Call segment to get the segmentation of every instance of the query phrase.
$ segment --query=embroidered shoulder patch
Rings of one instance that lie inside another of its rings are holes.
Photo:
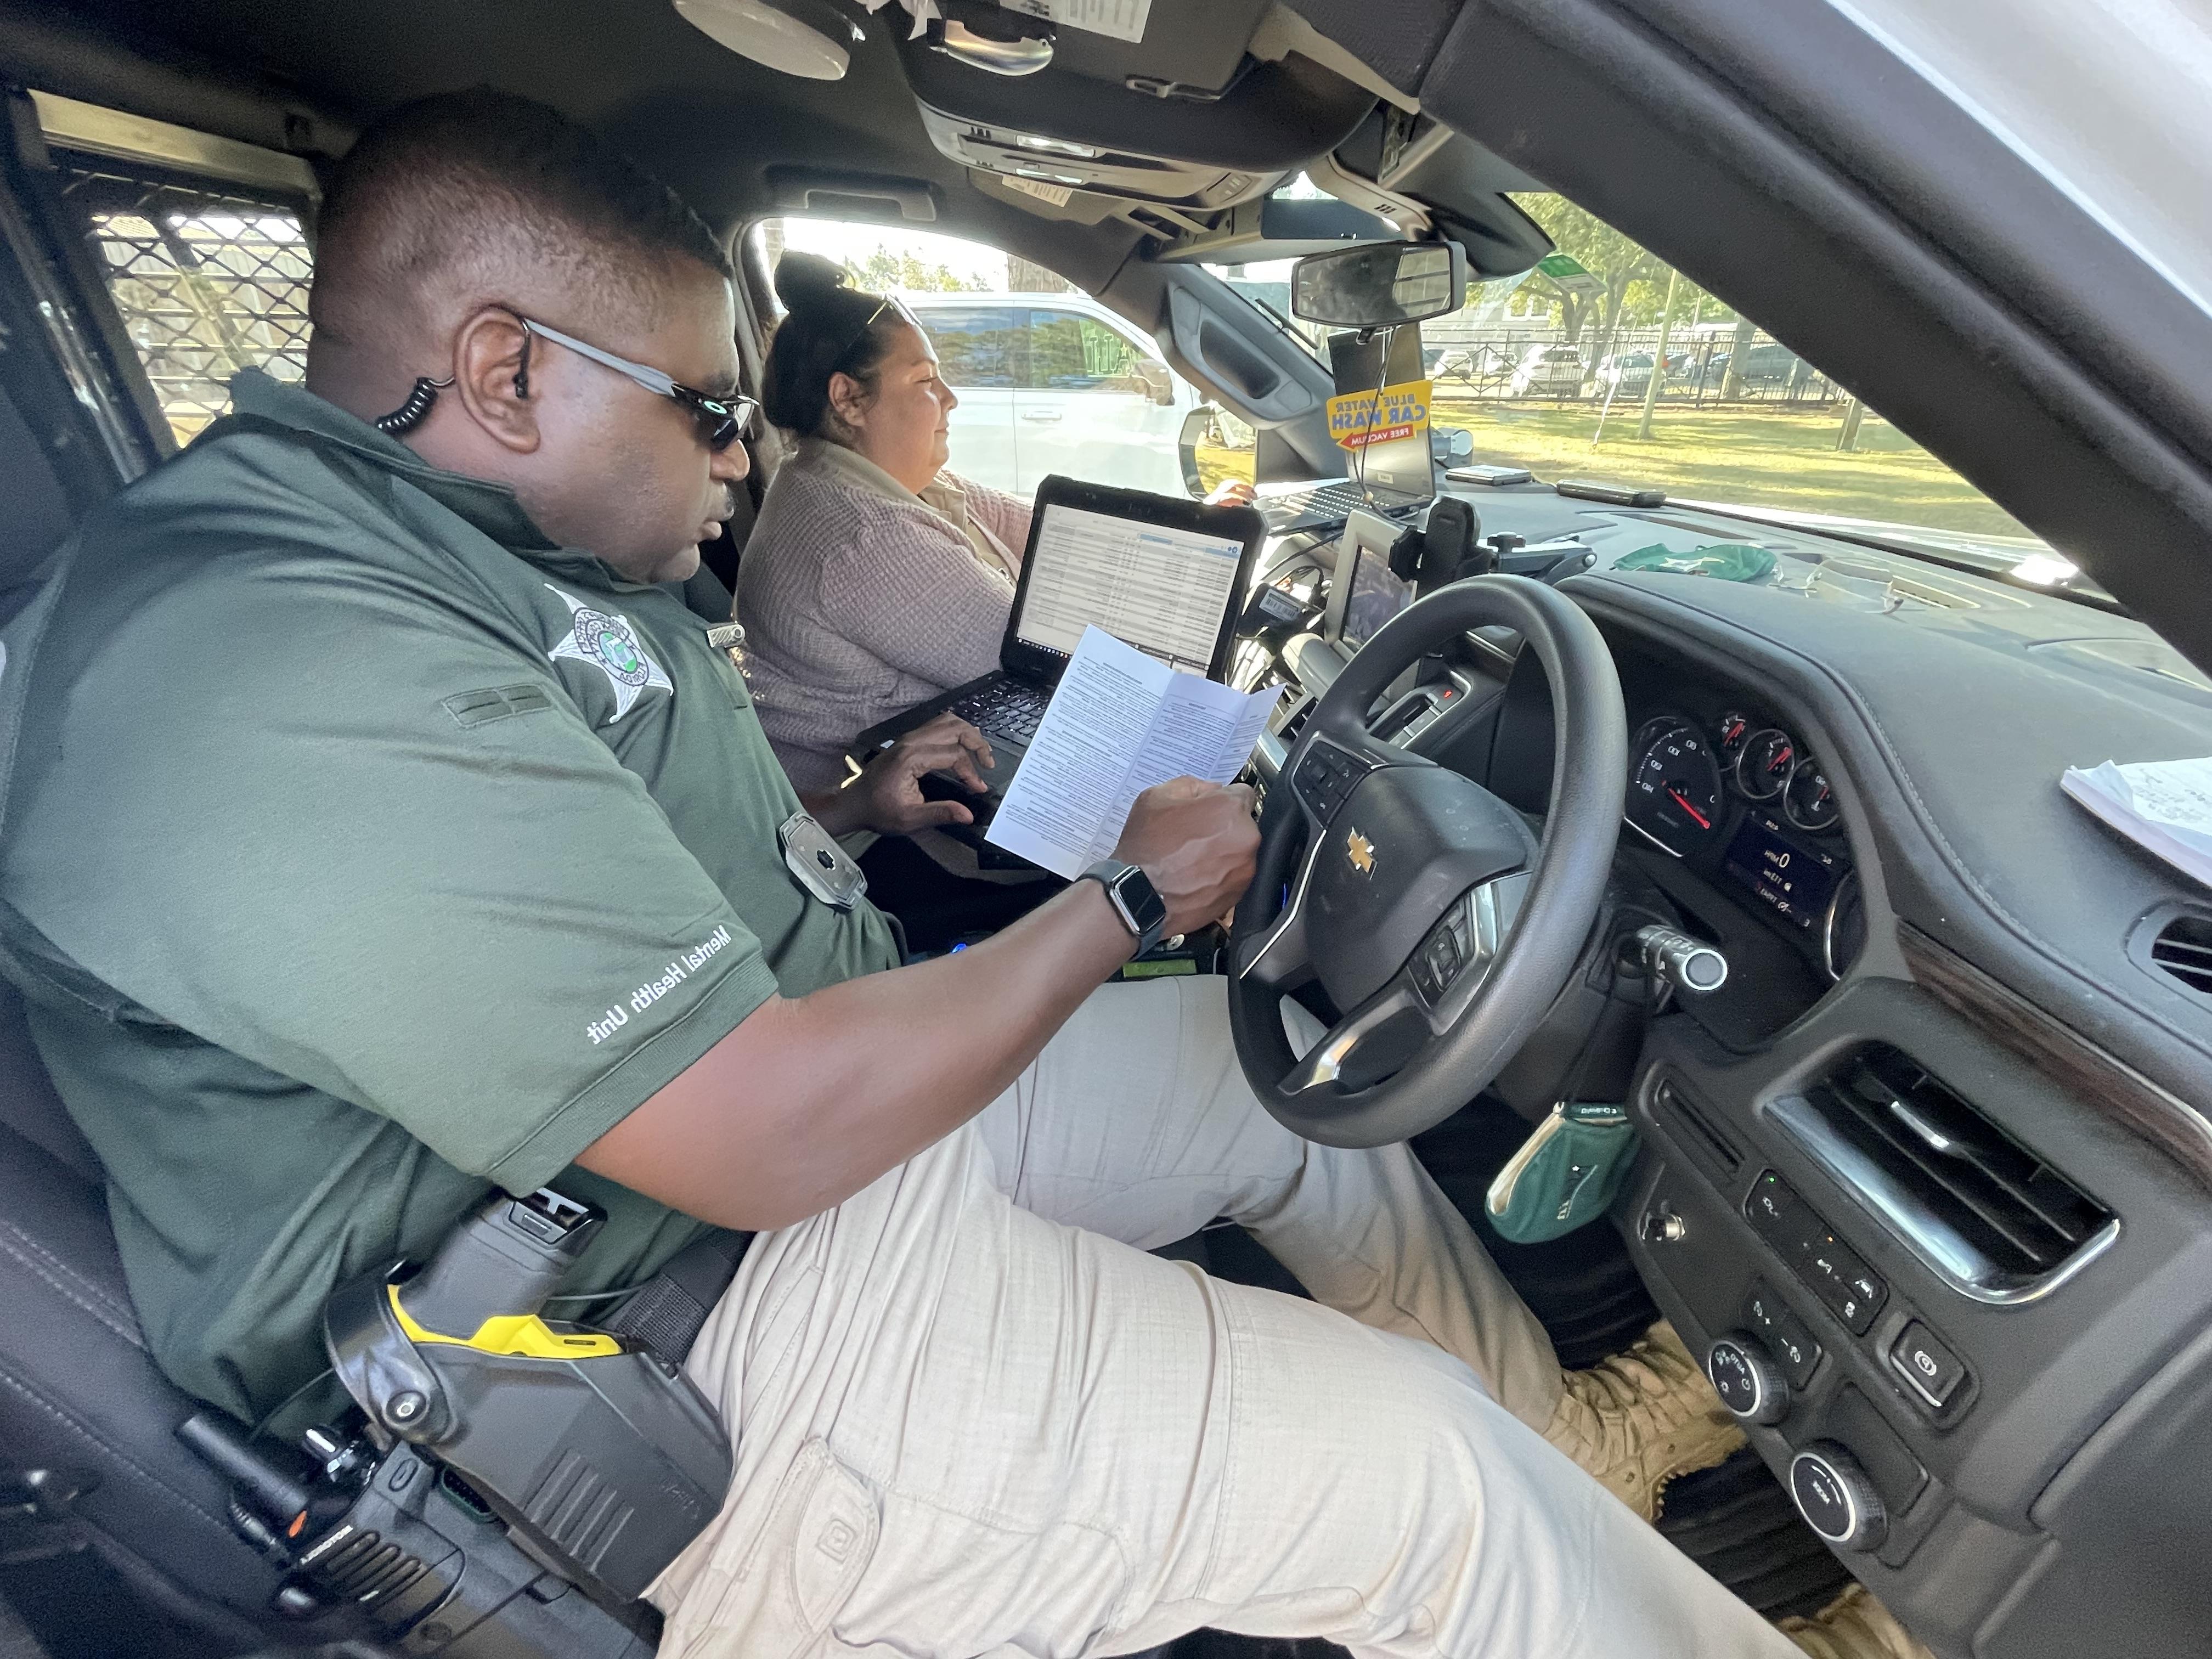
[[[645,690],[656,689],[672,694],[672,682],[646,651],[631,624],[621,616],[596,610],[550,584],[544,584],[570,607],[572,628],[548,653],[550,659],[570,659],[589,663],[606,673],[615,698],[615,719],[623,718]]]

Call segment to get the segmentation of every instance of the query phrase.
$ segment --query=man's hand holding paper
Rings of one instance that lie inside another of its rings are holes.
[[[1117,848],[1140,793],[1175,778],[1226,784],[1241,770],[1280,694],[1275,688],[1249,694],[1174,670],[1093,626],[1085,630],[987,835],[988,840],[1070,879]]]
[[[1253,791],[1241,784],[1218,785],[1185,775],[1151,787],[1136,797],[1114,856],[1140,866],[1168,908],[1167,933],[1188,933],[1212,922],[1231,910],[1249,884],[1255,871],[1258,839]]]

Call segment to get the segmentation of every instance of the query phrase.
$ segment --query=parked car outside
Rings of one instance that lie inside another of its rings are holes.
[[[1740,380],[1746,386],[1764,392],[1789,387],[1812,373],[1797,355],[1779,343],[1767,342],[1753,345],[1745,351]],[[1725,385],[1734,353],[1725,349],[1714,354],[1704,375],[1707,387],[1717,389]]]
[[[1650,350],[1640,349],[1609,355],[1601,361],[1595,377],[1599,383],[1615,387],[1619,392],[1642,393],[1650,375],[1654,356]],[[1688,353],[1669,352],[1662,380],[1680,380],[1692,365]]]
[[[929,292],[901,296],[930,336],[945,379],[960,400],[951,418],[951,468],[965,477],[1026,497],[1048,474],[1059,473],[1096,483],[1182,496],[1187,492],[1176,449],[1185,415],[1205,402],[1188,382],[1173,374],[1133,326],[1101,303],[1080,294]]]
[[[1589,374],[1589,366],[1579,347],[1572,344],[1539,344],[1529,348],[1513,373],[1508,386],[1509,394],[1516,397],[1538,395],[1561,397],[1577,394]]]

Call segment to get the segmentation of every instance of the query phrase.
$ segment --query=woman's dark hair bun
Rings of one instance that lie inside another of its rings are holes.
[[[828,386],[840,371],[864,381],[873,376],[901,324],[901,313],[885,312],[882,297],[854,289],[843,267],[814,254],[790,251],[781,255],[774,275],[775,289],[788,312],[775,331],[765,367],[762,403],[770,422],[805,437],[822,433],[830,411]]]
[[[795,313],[817,306],[824,296],[848,288],[848,276],[842,267],[819,255],[790,251],[781,257],[773,278],[775,292],[787,308]]]

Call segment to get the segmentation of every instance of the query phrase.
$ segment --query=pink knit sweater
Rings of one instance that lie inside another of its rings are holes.
[[[858,732],[994,667],[1015,587],[1013,575],[1028,538],[1030,507],[1013,497],[945,472],[919,497],[849,449],[808,440],[782,465],[771,483],[740,564],[735,613],[745,628],[748,676],[766,736],[798,789],[832,787],[845,776],[844,749]]]

